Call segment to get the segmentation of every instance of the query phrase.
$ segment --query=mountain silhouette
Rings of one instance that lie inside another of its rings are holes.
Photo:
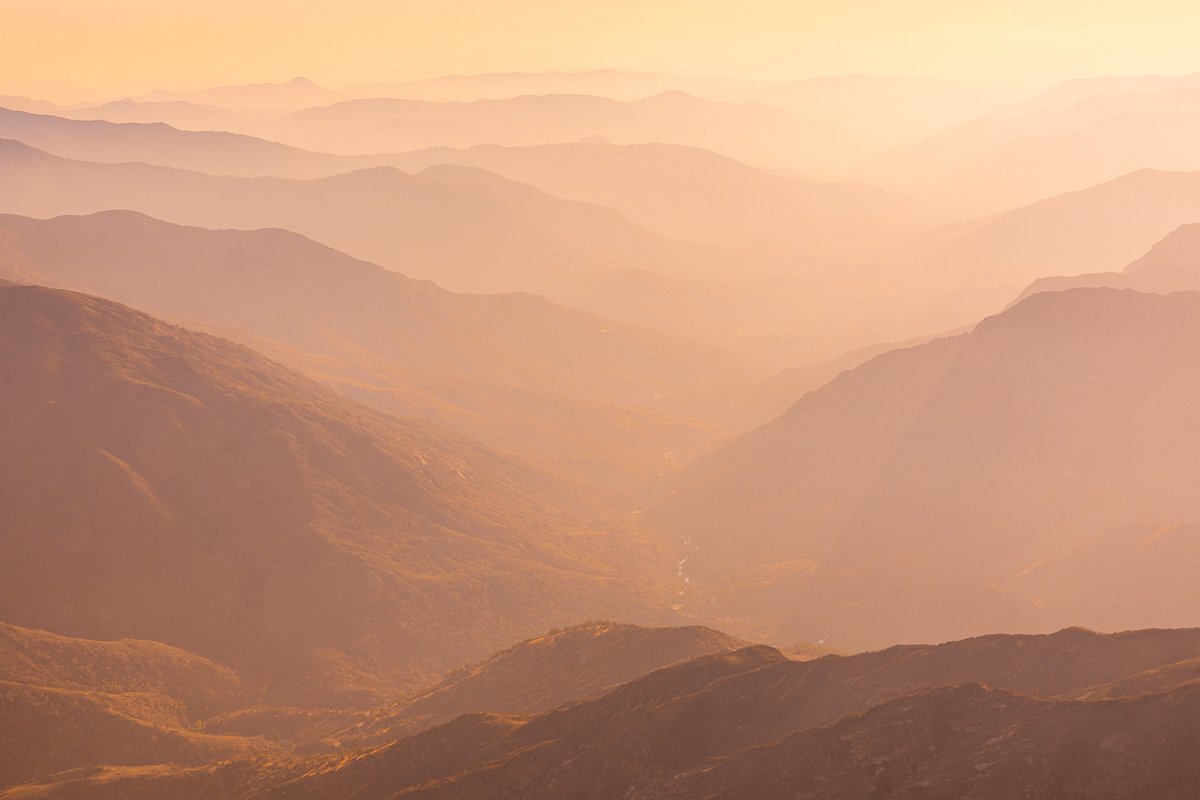
[[[462,295],[356,260],[295,234],[278,230],[216,231],[172,225],[128,211],[44,220],[0,215],[0,275],[19,282],[48,284],[96,294],[241,341],[382,410],[429,420],[506,448],[553,458],[559,467],[608,482],[626,473],[646,477],[669,465],[662,454],[691,452],[714,441],[723,410],[709,398],[722,387],[737,387],[750,374],[732,358],[714,350],[608,321],[527,295]]]
[[[434,173],[421,178],[384,166],[313,180],[227,177],[139,164],[102,164],[58,158],[13,141],[0,142],[0,171],[10,188],[0,208],[9,212],[41,217],[119,209],[139,211],[176,223],[215,228],[282,227],[415,277],[432,279],[452,289],[495,292],[563,287],[615,268],[652,268],[661,272],[728,268],[735,262],[726,256],[658,237],[608,208],[563,200],[497,177],[491,186]]]
[[[627,102],[577,94],[533,95],[460,103],[438,103],[386,98],[357,99],[298,111],[265,127],[262,133],[269,138],[310,149],[349,154],[405,151],[434,146],[463,147],[486,144],[522,146],[575,141],[599,135],[617,144],[656,142],[702,147],[757,166],[805,170],[828,169],[830,164],[852,158],[862,148],[853,135],[836,126],[809,121],[782,109],[756,103],[733,103],[703,99],[675,90]]]

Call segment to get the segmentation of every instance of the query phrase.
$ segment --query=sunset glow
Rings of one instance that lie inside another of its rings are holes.
[[[803,0],[656,0],[585,3],[578,0],[351,0],[338,4],[218,0],[201,4],[174,0],[60,0],[51,4],[4,1],[0,75],[7,86],[34,85],[50,96],[66,98],[69,85],[118,90],[138,87],[288,80],[297,74],[330,85],[487,72],[616,69],[777,80],[807,76],[867,73],[955,78],[1002,84],[1040,84],[1092,74],[1178,73],[1195,69],[1195,32],[1200,24],[1200,7],[1181,0],[1140,2],[1024,1],[984,4],[937,0],[832,3]]]
[[[0,1],[0,800],[1160,800],[1200,799],[1200,581],[1200,6],[1196,2],[680,0]]]

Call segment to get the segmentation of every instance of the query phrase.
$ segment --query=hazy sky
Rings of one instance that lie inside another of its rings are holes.
[[[1195,0],[1151,0],[1112,2],[1101,0],[909,0],[902,2],[766,0],[345,0],[334,2],[289,0],[0,0],[0,83],[44,82],[94,85],[238,82],[287,79],[298,73],[327,84],[487,71],[616,68],[778,78],[859,72],[947,76],[1008,83],[1038,83],[1063,77],[1109,73],[1182,73],[1200,71],[1200,3]]]

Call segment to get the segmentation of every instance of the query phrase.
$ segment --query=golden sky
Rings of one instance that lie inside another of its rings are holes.
[[[745,0],[349,0],[318,2],[291,0],[0,0],[0,82],[10,86],[28,82],[120,86],[284,80],[298,74],[331,85],[456,73],[520,70],[579,70],[599,67],[774,78],[859,72],[956,77],[1002,83],[1045,83],[1065,77],[1111,73],[1183,73],[1200,71],[1200,1],[1105,2],[1101,0],[908,0],[904,2]]]

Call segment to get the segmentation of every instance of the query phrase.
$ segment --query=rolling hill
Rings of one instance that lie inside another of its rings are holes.
[[[72,638],[0,623],[0,734],[8,745],[0,759],[0,787],[69,769],[104,763],[151,764],[163,762],[194,763],[272,749],[266,741],[202,734],[192,729],[197,720],[235,708],[248,701],[251,695],[241,678],[226,667],[157,642],[133,640],[97,641]]]
[[[479,712],[538,713],[606,691],[652,671],[701,656],[736,650],[746,643],[705,628],[644,628],[626,624],[595,622],[554,630],[461,668],[405,700],[370,710],[278,708],[255,705],[257,693],[231,669],[158,642],[138,640],[98,641],[66,637],[0,623],[0,704],[4,709],[4,736],[13,744],[0,759],[0,789],[68,770],[108,765],[191,764],[246,754],[278,758],[288,752],[343,752],[377,742],[386,743],[447,722],[460,715]]]
[[[465,713],[484,713],[532,715],[611,690],[618,685],[673,664],[708,655],[734,651],[748,644],[722,633],[701,627],[649,628],[613,623],[583,623],[520,643],[475,664],[453,672],[427,690],[403,701],[364,712],[354,724],[329,735],[343,749],[353,749],[398,740],[414,733],[449,722]]]
[[[111,770],[13,790],[9,797],[106,797],[201,796],[205,788],[219,784],[232,798],[403,797],[753,798],[796,794],[809,798],[1012,797],[1014,789],[1031,798],[1186,795],[1197,776],[1190,754],[1200,693],[1188,676],[1197,644],[1195,631],[1141,631],[1105,637],[1076,629],[1042,637],[1001,636],[798,663],[763,645],[706,656],[644,675],[603,695],[532,716],[469,715],[386,746],[323,758],[236,760],[198,769]],[[1157,692],[1138,692],[1149,672],[1167,677]]]

